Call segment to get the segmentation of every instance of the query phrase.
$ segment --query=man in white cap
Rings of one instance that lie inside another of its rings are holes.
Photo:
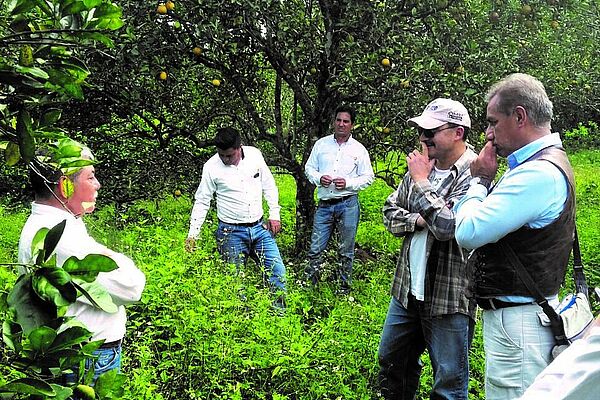
[[[379,345],[380,383],[383,396],[387,399],[414,399],[418,387],[422,364],[419,358],[427,348],[435,375],[430,398],[459,400],[468,398],[468,353],[473,333],[475,305],[474,300],[467,297],[468,277],[465,270],[467,255],[454,240],[455,220],[453,206],[467,191],[471,179],[470,164],[478,156],[465,144],[471,122],[466,108],[459,102],[443,98],[439,98],[429,103],[421,115],[409,120],[409,125],[417,128],[422,148],[407,155],[408,170],[397,190],[388,197],[383,208],[384,225],[393,234],[404,239],[392,287],[392,296]]]

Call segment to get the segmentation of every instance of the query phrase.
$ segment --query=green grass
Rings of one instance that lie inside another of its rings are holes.
[[[284,230],[278,239],[288,268],[288,309],[285,316],[279,317],[272,312],[270,295],[258,267],[250,263],[241,277],[220,261],[214,241],[215,217],[213,212],[202,232],[200,250],[190,255],[183,250],[192,200],[185,197],[139,202],[125,211],[106,205],[86,220],[90,233],[99,241],[132,257],[147,276],[147,285],[141,302],[129,308],[128,334],[124,346],[124,371],[128,376],[126,392],[128,399],[376,399],[377,346],[389,299],[389,290],[395,266],[395,257],[401,241],[386,232],[381,221],[381,206],[393,189],[379,181],[360,194],[362,214],[357,240],[358,246],[374,256],[374,261],[356,263],[353,297],[342,298],[333,294],[336,287],[325,282],[315,290],[304,287],[301,273],[305,260],[292,254],[295,182],[288,176],[278,174]],[[599,257],[597,248],[599,229],[597,206],[600,193],[597,182],[600,175],[600,151],[580,151],[572,157],[577,176],[578,218],[584,261],[588,271],[598,270]],[[19,233],[28,211],[0,208],[0,259],[15,261]],[[479,323],[471,354],[470,399],[483,399],[483,353]],[[425,354],[425,368],[418,398],[427,398],[431,382],[431,369]],[[3,267],[0,271],[0,289],[7,290],[16,278],[11,270]],[[8,379],[10,368],[0,364],[0,381]],[[600,283],[594,271],[591,278],[593,285]],[[241,301],[239,294],[243,290],[248,298]],[[5,360],[5,349],[0,349],[0,357]]]

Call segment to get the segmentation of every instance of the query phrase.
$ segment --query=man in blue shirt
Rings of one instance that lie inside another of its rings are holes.
[[[550,304],[558,305],[558,291],[564,276],[573,241],[575,208],[573,174],[558,134],[551,131],[552,105],[543,86],[537,79],[525,74],[512,74],[495,84],[488,93],[486,144],[470,168],[473,177],[467,194],[455,205],[456,219],[455,237],[460,246],[475,250],[469,259],[468,268],[473,274],[472,292],[483,311],[483,335],[486,360],[485,382],[486,398],[490,400],[518,398],[551,360],[551,350],[556,342],[549,326],[542,326],[538,315],[542,311],[506,256],[506,248],[511,247]],[[508,169],[490,191],[490,185],[497,172],[497,155],[507,157]]]

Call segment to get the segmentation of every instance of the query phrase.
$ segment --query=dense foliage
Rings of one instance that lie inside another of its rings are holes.
[[[243,276],[235,276],[216,254],[213,233],[214,213],[210,215],[208,225],[202,232],[203,247],[194,254],[185,253],[183,246],[191,205],[190,196],[172,197],[167,193],[162,200],[137,201],[125,214],[111,206],[102,207],[86,221],[93,236],[110,247],[132,256],[149,278],[141,304],[129,308],[130,319],[125,345],[126,398],[179,399],[300,399],[376,399],[377,346],[389,299],[389,292],[399,240],[386,232],[381,223],[381,203],[392,190],[381,180],[360,195],[363,216],[358,235],[358,248],[365,250],[355,268],[355,289],[350,297],[340,297],[334,294],[335,286],[325,282],[316,290],[305,287],[302,278],[303,261],[295,257],[293,236],[295,195],[294,180],[288,176],[277,176],[281,193],[284,231],[278,239],[288,270],[289,290],[287,315],[278,318],[271,310],[269,292],[257,267],[251,263]],[[578,202],[578,222],[584,263],[591,286],[600,286],[600,254],[596,245],[600,239],[600,217],[596,211],[600,193],[596,178],[600,172],[599,151],[582,150],[570,156],[576,171]],[[0,208],[0,258],[15,259],[19,232],[29,211]],[[471,354],[472,371],[470,385],[471,399],[483,399],[483,355],[479,330]],[[426,367],[418,398],[427,398],[431,383],[430,367],[425,357]],[[9,288],[16,277],[8,270],[0,268],[0,288]],[[0,362],[0,383],[14,372],[4,363]],[[243,288],[248,299],[242,300],[238,294]],[[0,357],[7,357],[4,348]]]
[[[546,0],[355,1],[248,1],[170,1],[170,8],[158,8],[155,2],[121,1],[125,25],[121,28],[112,51],[90,53],[89,67],[95,71],[85,92],[86,102],[73,104],[65,111],[66,125],[90,139],[110,166],[118,167],[120,178],[114,187],[105,187],[117,202],[158,195],[164,188],[157,183],[159,176],[171,188],[191,193],[207,153],[200,149],[209,146],[216,126],[232,124],[242,131],[246,143],[262,147],[271,165],[277,165],[293,175],[297,183],[298,239],[306,235],[312,216],[312,188],[303,176],[303,167],[313,142],[327,132],[333,108],[342,101],[356,105],[360,113],[355,136],[366,144],[376,162],[378,175],[393,183],[399,177],[397,168],[389,167],[387,160],[402,164],[402,157],[390,160],[390,155],[412,148],[415,134],[406,129],[405,119],[417,114],[432,97],[448,95],[464,102],[471,111],[476,126],[470,139],[477,144],[484,122],[482,96],[490,83],[510,72],[523,70],[539,77],[547,86],[557,110],[556,130],[598,117],[597,69],[597,30],[587,28],[598,23],[598,1]]]

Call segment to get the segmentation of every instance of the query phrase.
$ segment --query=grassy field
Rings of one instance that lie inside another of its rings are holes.
[[[285,316],[277,316],[271,310],[269,297],[261,272],[251,263],[242,276],[237,276],[221,262],[215,251],[214,231],[215,223],[214,213],[203,229],[200,250],[190,255],[183,250],[191,204],[191,196],[139,202],[124,212],[117,211],[113,206],[102,207],[86,221],[91,233],[97,240],[132,257],[147,276],[147,285],[142,302],[129,308],[128,335],[125,340],[124,371],[128,376],[127,399],[376,399],[377,346],[387,307],[396,254],[401,242],[386,232],[382,224],[380,211],[385,197],[394,190],[380,181],[361,193],[362,219],[357,239],[358,246],[373,256],[373,260],[356,263],[352,296],[341,297],[334,295],[335,287],[324,283],[315,290],[306,287],[302,279],[305,260],[292,253],[295,184],[289,176],[279,175],[277,179],[280,190],[284,231],[278,240],[288,269],[288,309]],[[578,206],[578,222],[584,262],[593,283],[599,284],[598,269],[600,258],[597,248],[600,224],[597,206],[599,197],[600,151],[580,151],[572,156],[577,178]],[[15,261],[19,233],[28,213],[24,208],[0,207],[0,260]],[[470,399],[483,399],[483,357],[479,327],[471,354],[471,376]],[[0,272],[0,290],[7,291],[16,277],[10,269],[2,268]],[[426,363],[419,398],[427,398],[431,372],[426,355]],[[0,382],[11,377],[10,369],[4,364],[0,369]],[[244,302],[238,294],[245,290],[247,298]],[[0,355],[4,361],[7,354],[3,348]],[[0,311],[6,306],[0,300]]]

